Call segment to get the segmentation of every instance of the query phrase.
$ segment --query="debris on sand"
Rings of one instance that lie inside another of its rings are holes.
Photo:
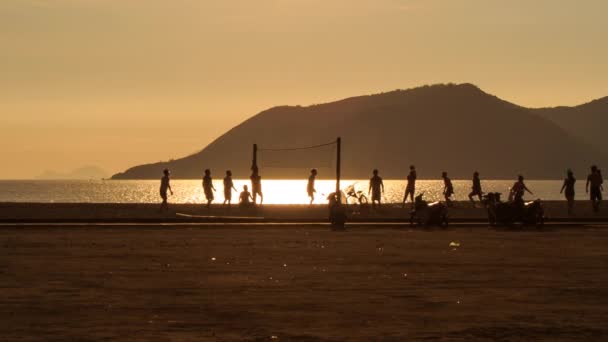
[[[452,241],[451,243],[450,241],[449,247],[460,247],[460,242],[458,242]]]

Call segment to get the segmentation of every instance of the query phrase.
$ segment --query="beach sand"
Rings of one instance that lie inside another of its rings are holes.
[[[52,221],[67,222],[72,221],[95,222],[111,221],[122,222],[186,222],[227,220],[225,219],[252,221],[250,217],[263,218],[268,221],[305,221],[328,222],[328,205],[265,205],[256,208],[242,209],[236,206],[229,208],[217,204],[208,209],[202,204],[172,204],[167,212],[159,212],[159,204],[80,203],[0,203],[0,222],[47,222]],[[567,216],[567,205],[565,201],[543,201],[548,222],[555,220],[596,220],[600,222],[608,222],[608,207],[604,206],[599,213],[593,213],[589,201],[577,201],[575,209],[575,217]],[[348,218],[355,221],[380,221],[384,220],[409,221],[411,206],[409,202],[404,209],[398,204],[384,204],[380,210],[373,210],[369,207],[359,212],[351,213]],[[487,218],[487,212],[479,202],[474,206],[468,202],[456,202],[454,207],[449,210],[450,219],[456,221],[471,220],[485,222]],[[176,215],[185,213],[187,216]]]
[[[608,229],[594,226],[538,231],[514,231],[462,227],[445,230],[390,229],[371,226],[351,228],[344,232],[334,232],[322,227],[299,226],[275,228],[150,225],[134,227],[107,226],[87,227],[19,227],[3,226],[0,230],[0,335],[4,341],[21,340],[113,340],[306,341],[378,340],[389,341],[426,340],[442,339],[447,341],[502,340],[600,341],[608,339],[606,320],[608,316]]]

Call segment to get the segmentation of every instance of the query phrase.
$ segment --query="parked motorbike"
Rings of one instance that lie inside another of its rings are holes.
[[[414,206],[411,212],[410,223],[412,225],[416,223],[421,226],[427,226],[434,225],[447,227],[449,222],[448,215],[448,209],[447,205],[441,202],[437,202],[429,203],[423,199],[424,193],[422,193],[415,197]]]
[[[523,200],[515,201],[502,202],[500,198],[501,193],[493,192],[495,193],[487,193],[483,199],[487,210],[489,223],[493,226],[500,225],[505,225],[509,226],[515,223],[520,223],[524,226],[529,225],[534,225],[537,227],[541,227],[544,223],[544,209],[541,200],[539,199],[533,201],[525,202]]]

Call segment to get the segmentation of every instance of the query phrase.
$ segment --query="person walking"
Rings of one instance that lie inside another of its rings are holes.
[[[416,170],[414,165],[410,165],[410,171],[407,177],[407,183],[403,200],[402,205],[402,207],[404,207],[407,200],[408,196],[410,196],[410,200],[413,204],[414,200],[415,190],[415,185],[417,177],[417,175]]]
[[[576,180],[571,170],[567,170],[567,176],[564,180],[563,185],[560,191],[560,194],[565,192],[565,196],[567,201],[568,207],[568,214],[569,216],[573,215],[574,202],[575,194],[575,186]]]
[[[234,186],[234,184],[232,178],[232,174],[231,170],[227,170],[226,175],[223,180],[224,200],[223,205],[226,205],[227,202],[229,208],[231,205],[232,194],[232,190],[237,191],[238,191]]]
[[[378,176],[379,171],[376,169],[374,169],[372,178],[370,178],[369,186],[368,191],[368,196],[371,192],[372,208],[375,208],[376,201],[379,209],[381,205],[381,198],[384,193],[384,186],[382,178]]]
[[[442,176],[444,183],[443,194],[447,205],[450,207],[453,205],[451,200],[451,196],[454,194],[454,190],[453,185],[451,180],[448,176],[447,172],[443,171],[445,172],[442,172]]]
[[[257,197],[259,194],[260,199],[260,203],[258,204],[262,205],[263,201],[263,196],[261,184],[261,176],[259,175],[259,171],[257,166],[253,166],[252,169],[252,173],[250,177],[251,182],[252,186],[252,195],[253,203],[255,206]]]
[[[310,204],[311,206],[314,200],[314,195],[316,191],[315,186],[315,180],[317,175],[317,171],[316,169],[312,169],[310,173],[310,174],[307,185],[307,191],[308,195],[310,198]]]
[[[471,202],[474,204],[474,199],[472,198],[476,195],[481,203],[482,200],[482,193],[483,195],[479,174],[479,172],[475,171],[473,175],[472,186],[472,190],[469,194],[468,196]]]
[[[602,200],[602,187],[603,181],[602,177],[601,172],[594,164],[591,168],[591,173],[588,175],[586,185],[586,193],[590,193],[590,199],[592,203],[592,207],[594,212],[599,212],[599,207]]]
[[[168,169],[164,169],[163,172],[163,177],[161,178],[160,191],[160,195],[162,199],[162,201],[160,209],[161,213],[164,210],[168,210],[168,196],[167,191],[170,191],[171,195],[173,195],[173,192],[170,183],[170,172]]]
[[[209,209],[212,201],[214,200],[214,193],[216,190],[213,185],[211,176],[211,172],[208,168],[204,171],[204,175],[202,184],[207,203],[206,207]]]

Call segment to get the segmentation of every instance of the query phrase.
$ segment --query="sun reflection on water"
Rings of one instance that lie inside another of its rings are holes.
[[[0,181],[0,202],[87,203],[156,203],[160,201],[158,180],[111,180],[107,181],[95,180],[93,181]],[[308,204],[309,200],[306,189],[307,179],[289,180],[272,180],[262,179],[262,188],[265,204]],[[206,202],[203,191],[201,180],[172,180],[171,184],[175,194],[168,199],[172,203],[184,203],[197,204]],[[529,180],[526,185],[535,193],[534,198],[541,198],[545,200],[564,200],[559,191],[563,182],[550,180]],[[416,193],[425,192],[425,198],[431,201],[442,199],[443,184],[441,180],[418,180],[416,189]],[[406,185],[404,180],[385,180],[385,193],[382,198],[386,203],[401,203]],[[335,180],[316,180],[315,204],[326,204],[328,195],[335,190]],[[484,192],[497,191],[506,194],[513,182],[502,180],[481,180]],[[454,180],[455,200],[468,200],[467,196],[471,189],[471,180]],[[367,196],[368,180],[342,180],[341,189],[353,184]],[[232,191],[232,203],[236,204],[244,185],[251,186],[249,179],[236,179],[234,183],[239,192]],[[214,203],[224,202],[222,179],[214,179],[214,185],[216,189]],[[584,182],[576,182],[576,199],[585,199]]]

